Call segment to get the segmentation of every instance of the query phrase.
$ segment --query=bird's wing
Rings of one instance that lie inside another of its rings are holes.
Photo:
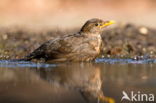
[[[53,59],[51,58],[57,59],[57,57],[60,57],[58,56],[65,54],[69,54],[72,50],[72,46],[74,41],[73,37],[74,39],[75,37],[71,35],[67,36],[66,36],[59,38],[57,38],[53,40],[48,40],[50,41],[46,42],[43,44],[38,48],[31,53],[27,56],[26,57],[27,60],[42,58],[47,59],[45,58],[49,58]]]
[[[36,49],[31,53],[25,57],[25,60],[29,60],[41,58],[46,58],[46,56],[48,56],[50,51],[54,51],[58,49],[59,47],[57,40],[58,42],[58,37],[57,39],[51,40],[48,41],[44,43],[39,47]]]

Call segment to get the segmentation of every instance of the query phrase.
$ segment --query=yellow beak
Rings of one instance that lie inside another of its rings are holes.
[[[115,24],[115,21],[111,20],[110,21],[104,22],[102,26],[99,27],[102,28],[110,25]]]
[[[109,103],[116,103],[114,99],[110,97],[106,97],[102,96],[103,97],[99,96],[98,98],[100,101],[106,103],[104,102]]]

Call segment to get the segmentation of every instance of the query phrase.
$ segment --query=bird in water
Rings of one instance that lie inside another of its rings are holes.
[[[21,59],[26,61],[35,60],[39,60],[41,59],[46,61],[57,62],[62,62],[69,61],[75,62],[90,61],[95,59],[100,53],[101,45],[102,43],[102,39],[100,34],[103,32],[104,28],[112,24],[114,24],[114,21],[104,21],[100,19],[96,18],[95,18],[87,21],[82,27],[79,32],[71,35],[67,35],[50,40],[44,43],[38,48],[28,55],[23,59]]]

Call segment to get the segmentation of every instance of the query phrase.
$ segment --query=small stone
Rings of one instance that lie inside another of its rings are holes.
[[[145,52],[146,52],[146,48],[141,49]]]
[[[4,35],[2,35],[3,40],[9,39],[8,38],[8,37],[5,33]]]
[[[136,55],[133,59],[136,60],[138,59]]]
[[[111,55],[107,55],[107,57],[111,57]]]
[[[141,78],[144,80],[148,79],[148,76],[142,76]]]
[[[150,54],[154,54],[154,51],[150,51]]]
[[[147,35],[148,33],[148,29],[145,27],[141,27],[140,29],[139,27],[139,32],[144,35]]]

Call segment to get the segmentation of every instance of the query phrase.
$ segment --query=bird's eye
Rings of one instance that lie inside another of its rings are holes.
[[[98,26],[100,24],[96,23],[95,26]]]

